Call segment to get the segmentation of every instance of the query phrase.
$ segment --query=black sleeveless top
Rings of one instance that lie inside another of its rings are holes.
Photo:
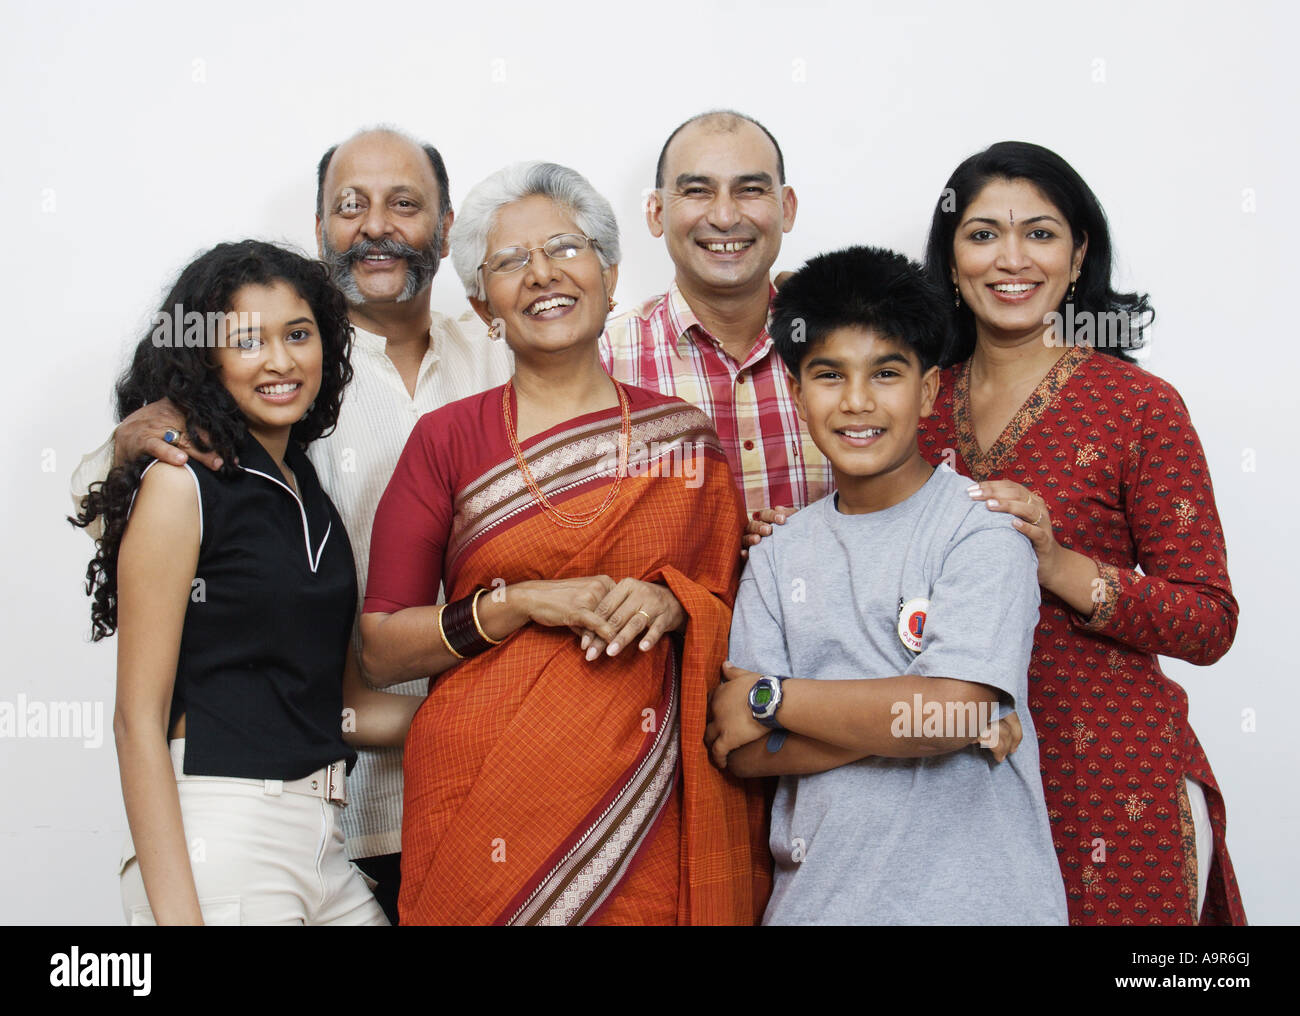
[[[299,496],[295,496],[266,450],[250,435],[238,447],[239,468],[227,478],[194,463],[190,468],[199,488],[201,537],[199,558],[183,628],[169,727],[186,714],[184,773],[194,775],[293,780],[343,758],[350,769],[357,755],[342,739],[342,673],[354,624],[357,590],[351,546],[339,514],[321,487],[308,457],[291,440],[284,459],[296,478]]]

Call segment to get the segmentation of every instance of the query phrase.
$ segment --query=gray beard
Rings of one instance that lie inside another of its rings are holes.
[[[331,279],[350,305],[364,305],[367,301],[361,292],[354,276],[354,265],[368,255],[378,253],[405,259],[407,267],[405,284],[394,301],[399,303],[409,301],[429,287],[441,261],[442,232],[440,221],[429,248],[424,251],[388,238],[376,241],[362,240],[342,252],[333,249],[322,230],[322,260],[329,272]]]

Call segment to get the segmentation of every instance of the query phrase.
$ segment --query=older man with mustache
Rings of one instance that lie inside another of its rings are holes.
[[[363,130],[325,153],[317,168],[316,236],[320,255],[347,300],[355,337],[352,360],[355,375],[344,399],[336,431],[312,444],[309,453],[322,485],[340,511],[353,547],[359,584],[358,604],[363,601],[374,512],[413,426],[421,416],[445,404],[503,383],[513,371],[506,343],[487,341],[482,326],[468,312],[459,322],[430,309],[430,284],[446,252],[446,237],[453,220],[445,165],[437,150],[391,128]],[[378,884],[374,892],[394,925],[397,921],[402,801],[402,750],[362,750],[348,781],[349,806],[342,816],[348,853]],[[180,465],[190,456],[213,469],[221,465],[214,455],[196,449],[176,408],[165,400],[142,408],[118,425],[113,440],[84,460],[73,479],[73,498],[78,504],[90,480],[104,478],[110,465],[145,454]],[[386,688],[385,693],[425,694],[427,681],[422,679]]]

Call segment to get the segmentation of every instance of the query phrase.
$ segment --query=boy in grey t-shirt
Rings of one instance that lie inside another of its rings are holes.
[[[887,251],[853,248],[813,259],[787,282],[778,296],[770,333],[792,373],[797,406],[814,440],[832,464],[838,492],[799,512],[751,551],[735,606],[726,679],[713,695],[707,736],[715,762],[742,776],[781,776],[770,827],[776,877],[764,924],[1066,924],[1066,904],[1042,793],[1037,746],[1027,702],[1027,669],[1039,604],[1035,554],[1007,517],[969,499],[969,480],[925,462],[917,448],[915,431],[937,396],[947,299],[908,258]],[[1020,749],[999,765],[978,741],[1014,710],[1025,733]]]

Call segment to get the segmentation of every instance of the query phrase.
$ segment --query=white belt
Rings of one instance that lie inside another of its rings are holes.
[[[176,738],[169,743],[169,749],[173,764],[173,770],[178,781],[215,781],[260,786],[268,796],[278,796],[282,793],[291,793],[314,797],[346,807],[346,763],[341,760],[321,768],[303,778],[287,781],[282,780],[192,775],[183,772],[185,738]]]

